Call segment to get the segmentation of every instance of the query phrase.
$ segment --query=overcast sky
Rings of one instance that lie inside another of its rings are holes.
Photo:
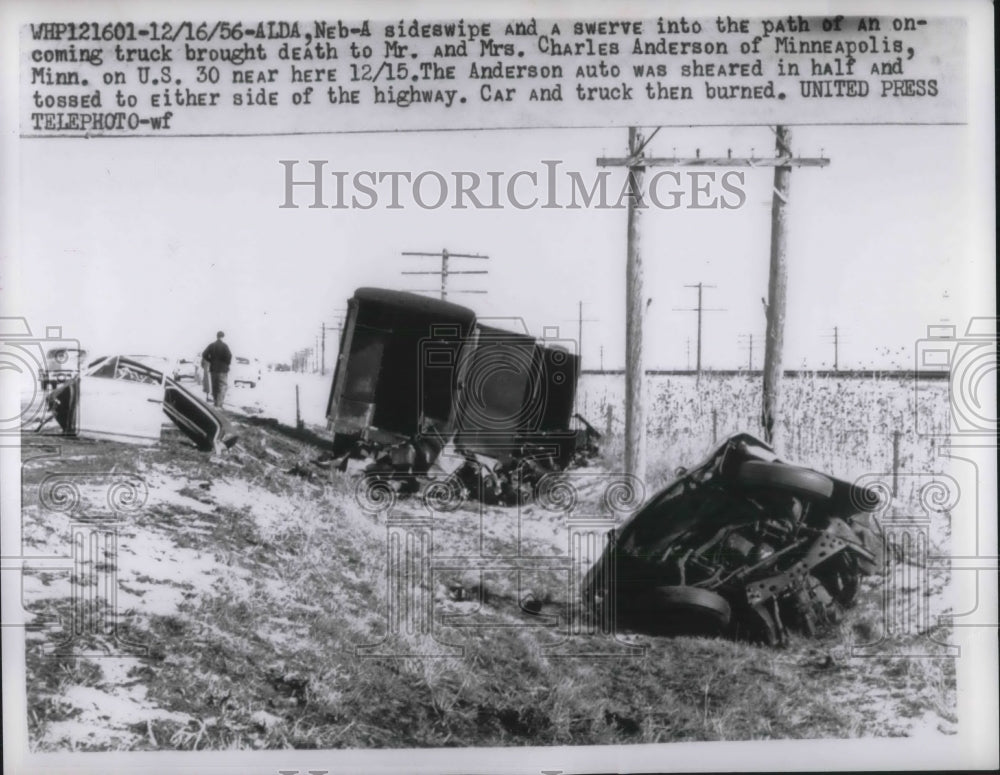
[[[329,171],[354,172],[472,172],[545,173],[544,161],[559,161],[560,201],[569,202],[567,171],[576,171],[591,186],[598,176],[597,156],[624,154],[626,130],[577,129],[223,138],[25,140],[21,145],[21,284],[15,295],[33,327],[60,325],[92,352],[121,351],[186,355],[200,350],[222,327],[235,351],[268,361],[287,360],[295,349],[313,345],[321,322],[333,323],[356,287],[368,285],[405,289],[436,288],[437,277],[401,276],[403,269],[436,269],[439,261],[401,257],[403,251],[440,251],[488,254],[489,262],[453,262],[452,268],[489,268],[488,276],[453,277],[450,288],[485,288],[487,295],[453,296],[485,316],[522,317],[533,334],[558,325],[563,336],[576,337],[578,301],[584,302],[584,367],[597,368],[603,346],[606,367],[621,367],[624,357],[625,209],[574,209],[421,209],[401,179],[401,209],[389,209],[388,182],[378,187],[380,202],[374,209],[311,209],[311,192],[296,190],[297,209],[283,209],[285,172],[279,160],[298,160],[297,178],[312,174],[306,160],[325,159]],[[926,325],[948,320],[963,325],[988,274],[975,260],[969,238],[977,192],[962,183],[973,162],[961,127],[797,127],[793,137],[796,154],[830,157],[829,167],[796,169],[792,174],[789,222],[789,291],[786,365],[820,367],[833,363],[832,327],[840,328],[840,367],[906,365]],[[673,310],[695,306],[696,291],[684,285],[701,282],[718,286],[704,291],[705,306],[725,309],[704,314],[703,364],[731,369],[747,362],[740,335],[754,334],[756,367],[761,361],[770,231],[772,169],[747,171],[742,187],[747,201],[739,209],[648,209],[641,222],[648,309],[648,366],[683,369],[695,354],[695,314]],[[724,129],[662,129],[647,150],[654,155],[773,153],[773,134],[764,126]],[[625,173],[616,169],[607,186],[615,202]],[[332,174],[323,195],[329,205],[337,198]],[[425,199],[434,200],[437,186],[426,182]],[[716,185],[712,193],[736,200]]]

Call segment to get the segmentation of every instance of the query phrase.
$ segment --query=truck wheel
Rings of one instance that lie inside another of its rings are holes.
[[[761,461],[751,460],[743,463],[736,471],[735,478],[741,484],[756,487],[772,487],[790,492],[793,494],[806,497],[827,499],[832,495],[834,487],[832,479],[822,474],[802,467]]]

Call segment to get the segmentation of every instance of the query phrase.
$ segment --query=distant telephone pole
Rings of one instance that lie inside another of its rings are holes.
[[[440,275],[440,291],[422,290],[414,292],[421,293],[439,293],[442,300],[447,300],[448,291],[448,276],[459,274],[464,275],[483,275],[488,274],[488,270],[455,270],[450,268],[450,259],[471,259],[488,260],[488,255],[451,253],[446,248],[438,253],[420,252],[402,252],[403,256],[430,257],[441,258],[441,270],[425,271],[403,271],[402,275]],[[461,289],[463,290],[452,290],[451,293],[486,294],[486,290]]]
[[[578,314],[575,320],[577,324],[578,337],[577,340],[577,353],[580,358],[582,369],[582,356],[583,352],[582,339],[583,324],[590,322],[599,322],[599,319],[588,319],[583,317],[583,302],[581,299],[578,303]],[[573,322],[572,320],[566,319],[561,322]]]
[[[339,320],[336,326],[330,325],[325,322],[321,323],[321,341],[320,348],[321,360],[320,371],[322,375],[326,375],[326,331],[331,331],[336,328],[338,335],[338,347],[339,345],[340,334],[342,330],[342,322]],[[335,314],[341,315],[346,311],[342,310],[334,310]]]
[[[685,285],[685,287],[696,288],[698,301],[696,308],[673,308],[677,311],[692,311],[697,313],[697,333],[696,356],[696,373],[700,377],[702,369],[702,316],[703,312],[719,311],[727,311],[723,308],[707,308],[703,307],[703,288],[716,288],[716,286],[705,284],[700,282],[695,284]]]
[[[754,338],[752,333],[750,334],[740,335],[740,339],[746,342],[746,346],[749,352],[748,359],[748,371],[753,372],[753,344]]]
[[[326,340],[326,335],[327,325],[325,323],[321,323],[321,366],[320,371],[321,375],[325,375],[326,371],[325,366]]]
[[[832,334],[828,335],[833,345],[834,352],[833,359],[833,371],[839,371],[839,346],[841,339],[838,326],[834,326]]]

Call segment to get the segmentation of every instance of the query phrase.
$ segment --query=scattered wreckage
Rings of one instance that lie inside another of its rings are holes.
[[[659,634],[725,635],[775,646],[784,641],[789,627],[812,636],[820,626],[834,622],[856,596],[861,576],[878,571],[882,555],[881,538],[871,527],[878,524],[868,515],[880,504],[875,492],[819,472],[782,462],[767,445],[748,434],[739,434],[728,439],[695,469],[678,471],[679,477],[618,528],[611,530],[605,551],[589,571],[583,583],[584,609],[617,625]]]
[[[375,288],[359,288],[350,299],[327,410],[334,445],[330,463],[343,471],[358,460],[368,476],[383,476],[399,484],[427,475],[441,477],[461,493],[489,501],[515,503],[528,497],[543,474],[582,464],[596,453],[600,434],[573,411],[580,361],[568,341],[543,340],[488,325],[464,306],[409,293]]]
[[[39,422],[38,431],[53,417],[66,435],[139,444],[151,444],[159,440],[165,414],[200,450],[217,451],[230,446],[237,440],[227,419],[207,405],[195,395],[155,366],[159,363],[153,357],[116,355],[98,358],[70,380],[63,382],[47,394],[48,414]]]

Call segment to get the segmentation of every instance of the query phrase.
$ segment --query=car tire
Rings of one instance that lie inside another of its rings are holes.
[[[753,460],[741,464],[734,475],[739,484],[754,487],[774,487],[802,497],[828,499],[832,495],[834,488],[833,480],[821,473],[797,466]]]
[[[712,591],[688,586],[661,586],[652,588],[646,596],[642,610],[650,619],[644,623],[649,630],[666,634],[721,635],[729,625],[731,616],[731,607],[724,597]]]

